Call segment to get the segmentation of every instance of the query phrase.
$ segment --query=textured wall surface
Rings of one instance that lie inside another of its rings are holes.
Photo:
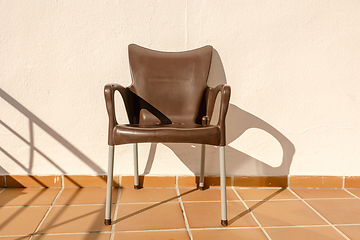
[[[114,82],[127,86],[131,83],[127,55],[127,45],[133,43],[158,50],[171,51],[188,50],[209,44],[215,48],[209,85],[227,82],[232,88],[231,105],[229,109],[227,123],[227,138],[229,145],[226,149],[228,175],[360,175],[360,66],[360,1],[306,0],[252,1],[118,1],[114,0],[78,1],[63,0],[13,1],[0,0],[0,174],[26,175],[81,174],[104,174],[107,168],[107,118],[103,95],[103,85]],[[140,144],[140,173],[159,175],[190,175],[199,173],[200,146],[192,144],[150,144]],[[115,174],[132,175],[132,145],[116,147]],[[218,148],[207,147],[206,175],[218,175]],[[119,122],[127,122],[119,96],[117,102]]]

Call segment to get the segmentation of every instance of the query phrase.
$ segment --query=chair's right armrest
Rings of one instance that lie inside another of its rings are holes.
[[[225,146],[225,119],[229,104],[230,96],[231,89],[229,85],[224,84],[220,84],[214,88],[208,87],[207,90],[206,94],[207,102],[206,117],[205,115],[202,119],[202,124],[205,125],[209,124],[211,120],[213,113],[214,109],[215,101],[217,97],[218,93],[221,93],[220,108],[219,116],[218,125],[220,129],[221,139],[220,144],[221,146]]]

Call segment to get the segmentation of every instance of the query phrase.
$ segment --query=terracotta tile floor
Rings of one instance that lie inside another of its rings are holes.
[[[229,227],[220,226],[220,188],[212,188],[202,191],[192,188],[145,188],[138,190],[130,188],[114,189],[112,210],[113,222],[112,226],[103,225],[105,204],[105,188],[67,188],[63,189],[51,188],[14,188],[0,189],[0,240],[19,240],[26,239],[43,240],[74,239],[99,240],[107,239],[118,240],[129,239],[134,240],[161,239],[191,239],[196,240],[207,239],[254,239],[258,240],[267,239],[277,240],[316,239],[360,239],[360,189],[299,189],[251,188],[237,188],[227,187]]]

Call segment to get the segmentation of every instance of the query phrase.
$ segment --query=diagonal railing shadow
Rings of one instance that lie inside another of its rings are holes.
[[[273,198],[278,195],[286,189],[284,188],[282,188],[262,200],[261,200],[253,206],[248,209],[247,209],[234,217],[233,218],[229,220],[229,225],[230,225],[241,218],[248,214],[265,203]]]
[[[49,162],[64,174],[66,174],[65,170],[57,164],[39,149],[34,146],[34,132],[33,130],[34,124],[38,126],[78,158],[97,173],[104,173],[104,170],[98,165],[63,137],[44,122],[26,108],[2,89],[0,87],[0,97],[17,110],[29,119],[29,123],[30,141],[27,140],[19,134],[8,125],[4,122],[0,120],[0,124],[2,125],[21,140],[30,146],[30,150],[29,167],[27,168],[2,148],[0,150],[22,168],[29,174],[33,173],[32,172],[32,168],[34,165],[34,153],[36,152],[46,159]]]
[[[139,214],[157,207],[163,204],[168,203],[173,200],[177,199],[181,197],[196,191],[199,189],[194,189],[192,190],[191,190],[167,199],[152,205],[127,215],[113,221],[113,225],[114,224],[118,223],[124,220]]]
[[[0,230],[3,229],[9,224],[13,221],[14,221],[16,216],[23,212],[24,208],[25,207],[20,207],[22,208],[17,208],[17,209],[14,213],[7,217],[3,224],[0,225]],[[47,188],[43,188],[38,194],[33,197],[23,204],[21,205],[24,206],[28,206],[32,204],[36,199],[40,198],[43,193],[45,193],[46,189]]]

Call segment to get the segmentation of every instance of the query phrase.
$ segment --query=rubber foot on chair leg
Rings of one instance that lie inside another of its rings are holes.
[[[134,189],[138,189],[136,190],[143,188],[139,185],[134,185]]]
[[[105,219],[104,224],[107,225],[111,225],[111,219]]]
[[[203,191],[207,189],[203,186],[199,186],[198,189],[201,191]]]
[[[228,220],[221,220],[221,225],[224,226],[228,226]]]

